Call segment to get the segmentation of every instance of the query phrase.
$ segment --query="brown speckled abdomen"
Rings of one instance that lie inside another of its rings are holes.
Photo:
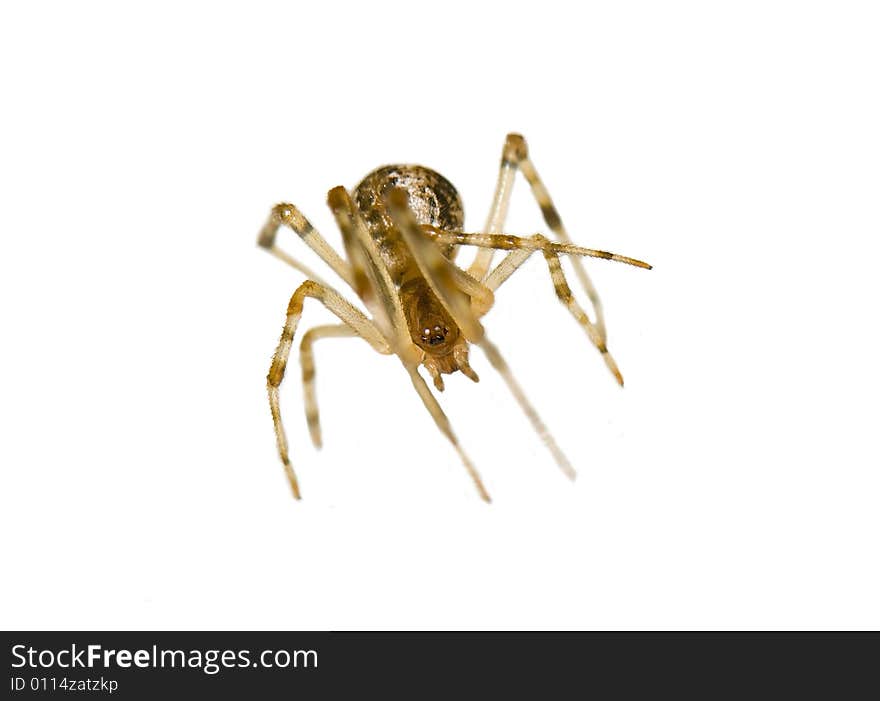
[[[445,178],[434,170],[418,165],[387,165],[372,171],[357,185],[353,193],[354,202],[366,222],[372,237],[377,244],[384,261],[395,283],[400,284],[411,262],[386,206],[385,197],[390,189],[399,188],[406,190],[409,195],[409,205],[418,223],[450,231],[462,231],[464,226],[464,215],[462,201],[454,186]],[[445,245],[443,252],[448,258],[453,247]]]

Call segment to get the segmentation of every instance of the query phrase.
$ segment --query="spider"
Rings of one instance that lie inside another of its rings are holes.
[[[372,171],[350,193],[341,185],[330,190],[327,199],[342,235],[346,258],[341,257],[293,204],[276,204],[258,237],[258,244],[308,277],[294,292],[288,304],[286,321],[267,376],[268,396],[280,458],[295,498],[300,499],[300,489],[291,461],[279,403],[279,393],[305,300],[310,297],[325,305],[343,324],[314,327],[302,336],[300,351],[306,417],[312,443],[319,448],[322,443],[315,389],[314,342],[320,338],[361,337],[378,353],[397,356],[437,427],[454,447],[484,501],[491,501],[478,472],[457,439],[449,421],[418,368],[423,365],[438,391],[444,391],[443,375],[459,371],[476,383],[479,379],[469,363],[469,346],[478,345],[503,380],[564,473],[574,480],[575,472],[525,395],[496,346],[491,343],[480,321],[493,305],[495,292],[534,252],[542,252],[557,296],[588,335],[621,387],[624,381],[607,347],[604,318],[600,301],[580,259],[584,257],[604,258],[650,270],[651,265],[632,258],[573,245],[529,156],[526,141],[520,134],[506,136],[493,203],[483,233],[464,233],[463,205],[458,192],[446,178],[431,169],[416,165],[388,165]],[[540,234],[524,238],[502,233],[517,169],[526,177],[546,224],[559,241],[552,241]],[[351,288],[373,317],[367,316],[327,283],[276,245],[276,235],[282,225],[288,226]],[[596,314],[592,321],[574,298],[560,263],[560,256],[568,255]],[[455,264],[456,255],[462,246],[478,247],[476,256],[467,270]],[[495,267],[490,267],[495,250],[510,251]]]

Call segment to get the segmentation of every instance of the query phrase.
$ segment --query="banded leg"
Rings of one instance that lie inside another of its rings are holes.
[[[516,172],[516,163],[514,159],[508,157],[508,146],[505,144],[493,199],[484,229],[485,234],[498,234],[502,232],[507,215]],[[494,254],[494,250],[480,250],[468,270],[471,276],[482,281],[488,271]]]
[[[608,368],[622,388],[624,380],[613,357],[608,350],[605,339],[602,334],[603,330],[594,325],[582,308],[574,298],[568,284],[558,255],[546,249],[543,253],[549,269],[555,292],[560,301],[566,306],[572,315],[585,331],[593,344],[601,354]]]
[[[386,352],[387,343],[379,331],[367,317],[348,302],[335,290],[308,279],[300,285],[293,294],[289,302],[285,324],[267,376],[267,390],[279,454],[295,498],[301,498],[297,479],[289,458],[288,444],[281,417],[279,401],[279,387],[283,379],[297,326],[301,317],[304,302],[307,297],[315,298],[379,352]]]
[[[439,249],[428,242],[407,206],[405,194],[399,191],[392,191],[389,201],[392,215],[408,246],[417,266],[434,293],[469,341],[481,347],[495,370],[500,374],[539,436],[550,451],[560,468],[569,478],[574,479],[577,474],[518,383],[497,348],[486,336],[482,326],[468,304],[462,302],[463,292],[454,286],[452,268],[457,267],[439,253]]]
[[[555,254],[576,257],[592,257],[619,262],[645,269],[652,269],[651,265],[643,261],[611,252],[583,247],[568,243],[553,242],[540,235],[523,237],[506,234],[485,234],[445,231],[423,225],[422,230],[437,243],[475,246],[485,249],[513,251],[518,249],[550,251]],[[475,279],[467,272],[468,277]]]
[[[539,206],[546,224],[560,241],[571,244],[571,239],[564,227],[547,189],[540,178],[529,156],[527,143],[521,135],[512,133],[507,135],[503,151],[500,171],[493,202],[486,228],[486,233],[500,233],[506,217],[516,169],[521,171],[529,184],[533,195]],[[580,260],[574,260],[573,264],[578,278],[592,304],[596,318],[594,325],[604,343],[607,335],[602,305],[595,288]],[[493,253],[491,250],[479,251],[469,271],[476,278],[483,279],[490,267]]]
[[[326,263],[347,283],[353,287],[352,271],[348,265],[293,204],[281,203],[273,207],[265,224],[258,235],[258,245],[264,248],[277,257],[305,274],[307,278],[326,284],[313,272],[277,246],[275,240],[279,229],[283,224],[290,228]]]
[[[328,193],[328,204],[335,215],[341,231],[356,282],[355,289],[364,302],[383,315],[389,327],[389,339],[407,372],[416,391],[438,428],[454,447],[483,500],[487,502],[491,500],[478,472],[460,444],[447,417],[417,369],[421,358],[409,337],[407,324],[399,294],[363,221],[345,189],[338,186]],[[379,303],[370,305],[371,300]]]
[[[350,325],[329,325],[314,327],[305,333],[300,344],[300,359],[304,397],[305,413],[312,443],[317,448],[322,448],[322,440],[319,413],[315,388],[315,367],[313,345],[316,340],[323,338],[336,338],[353,337],[358,335]],[[392,352],[390,348],[386,343],[384,350],[374,347],[378,351],[388,355]]]
[[[623,379],[615,361],[609,353],[605,339],[573,296],[561,266],[560,255],[597,257],[621,262],[651,270],[650,265],[641,261],[612,253],[565,244],[551,242],[540,234],[525,238],[501,234],[468,234],[425,229],[426,233],[439,243],[455,243],[459,245],[472,245],[501,250],[511,251],[485,278],[482,286],[492,293],[520,267],[534,251],[542,251],[548,266],[557,296],[585,331],[592,342],[601,353],[606,364],[618,383],[623,387]],[[462,272],[468,279],[473,280],[468,274]]]
[[[601,354],[607,366],[621,387],[625,383],[615,361],[609,352],[605,341],[582,308],[574,298],[565,276],[558,253],[551,247],[536,247],[531,249],[521,248],[510,253],[490,272],[485,281],[486,286],[494,292],[506,280],[523,264],[534,251],[541,249],[546,260],[557,297],[568,309],[587,334],[590,340]],[[545,239],[539,234],[532,239]]]

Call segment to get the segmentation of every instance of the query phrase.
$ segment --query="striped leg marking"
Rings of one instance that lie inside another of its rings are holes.
[[[279,455],[295,498],[300,499],[300,491],[297,479],[290,460],[287,440],[281,416],[279,400],[279,388],[284,376],[294,337],[302,312],[304,302],[307,297],[315,298],[360,336],[367,340],[378,352],[388,352],[388,344],[371,321],[334,290],[311,280],[307,280],[299,286],[290,299],[285,324],[267,376],[267,389]]]
[[[353,275],[350,267],[295,206],[288,203],[281,203],[272,208],[266,223],[258,234],[258,245],[264,248],[277,257],[305,274],[307,278],[326,284],[312,271],[277,246],[276,241],[277,232],[282,225],[287,226],[292,230],[326,263],[348,284],[353,287]]]

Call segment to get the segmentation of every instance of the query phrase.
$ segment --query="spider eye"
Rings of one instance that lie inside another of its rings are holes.
[[[432,328],[423,328],[421,338],[421,340],[431,346],[435,346],[443,343],[446,339],[448,332],[448,328],[444,326],[436,325]]]

